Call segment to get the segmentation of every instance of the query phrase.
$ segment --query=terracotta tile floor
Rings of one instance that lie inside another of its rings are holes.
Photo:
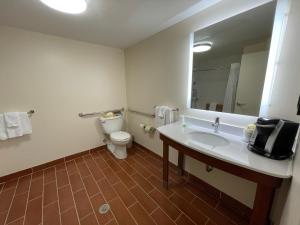
[[[215,200],[197,190],[184,178],[177,176],[174,168],[169,169],[171,182],[169,190],[164,189],[161,182],[162,172],[162,161],[145,150],[136,147],[129,150],[129,157],[125,160],[116,160],[107,150],[103,150],[82,156],[73,160],[63,163],[5,183],[0,184],[0,225],[8,224],[13,225],[54,225],[58,224],[65,225],[92,225],[103,224],[112,225],[116,224],[123,225],[146,225],[155,224],[166,225],[170,224],[187,225],[192,224],[215,225],[223,225],[246,224],[228,210],[223,207]],[[105,203],[109,203],[112,209],[106,214],[99,214],[98,207]]]

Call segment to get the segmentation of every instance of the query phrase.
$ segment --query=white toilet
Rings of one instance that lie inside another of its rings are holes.
[[[107,145],[108,149],[113,153],[115,157],[119,159],[123,159],[127,158],[127,145],[131,140],[131,136],[128,132],[121,131],[123,123],[123,116],[124,115],[121,114],[106,118],[104,117],[100,117],[99,119],[104,131],[108,136]]]

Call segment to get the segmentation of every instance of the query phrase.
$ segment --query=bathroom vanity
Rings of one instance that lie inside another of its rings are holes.
[[[269,215],[275,191],[281,184],[283,179],[289,179],[292,175],[292,160],[288,159],[279,161],[263,157],[252,152],[247,149],[247,143],[243,142],[242,128],[224,124],[221,124],[217,133],[212,127],[212,122],[201,120],[194,118],[187,118],[185,123],[179,122],[158,128],[160,134],[160,138],[163,142],[163,180],[165,188],[168,188],[168,181],[169,147],[175,148],[178,152],[178,170],[179,174],[183,174],[184,158],[185,155],[189,156],[206,164],[224,171],[251,181],[257,183],[257,189],[251,218],[250,225],[265,225],[268,223]]]

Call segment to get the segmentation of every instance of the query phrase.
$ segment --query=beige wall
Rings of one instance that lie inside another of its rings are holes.
[[[124,56],[123,50],[80,42],[6,27],[0,27],[0,112],[9,111],[26,111],[32,109],[38,110],[32,117],[33,134],[8,141],[0,142],[0,176],[4,175],[75,153],[102,145],[103,136],[95,117],[83,119],[77,116],[80,111],[90,112],[88,111],[108,110],[114,108],[126,107]]]
[[[145,112],[153,112],[153,106],[163,104],[179,107],[183,112],[186,108],[187,103],[189,64],[189,47],[190,33],[207,26],[268,1],[245,1],[225,0],[220,3],[156,35],[130,48],[125,50],[126,72],[126,79],[128,103],[128,107],[137,110]],[[252,208],[256,185],[253,183],[218,170],[207,173],[203,164],[197,161],[187,158],[185,167],[188,171],[249,206]],[[157,135],[151,138],[139,128],[139,123],[145,123],[154,124],[152,119],[141,116],[132,114],[128,115],[130,132],[134,135],[136,141],[152,150],[158,154],[162,155],[162,144]],[[217,116],[221,116],[221,121],[226,122],[233,123],[237,125],[245,125],[255,120],[255,117],[236,116],[227,114],[209,113],[199,112],[195,110],[188,110],[186,113],[213,120]],[[175,151],[171,153],[171,161],[176,162],[177,155]]]

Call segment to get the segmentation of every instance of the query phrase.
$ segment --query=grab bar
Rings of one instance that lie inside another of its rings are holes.
[[[128,109],[128,111],[133,113],[145,116],[153,118],[155,118],[155,115],[153,114],[142,112],[130,109]]]
[[[149,117],[154,118],[155,118],[155,114],[152,114],[143,112],[130,109],[128,109],[128,111],[133,113]],[[179,110],[179,108],[175,108],[171,110],[174,111],[178,112]],[[155,105],[154,108],[156,107]]]
[[[94,112],[88,113],[84,113],[82,112],[77,115],[80,117],[90,116],[94,115],[103,114],[110,112],[117,113],[115,112],[120,112],[124,111],[124,108],[120,108],[122,109],[117,109],[104,111]]]

